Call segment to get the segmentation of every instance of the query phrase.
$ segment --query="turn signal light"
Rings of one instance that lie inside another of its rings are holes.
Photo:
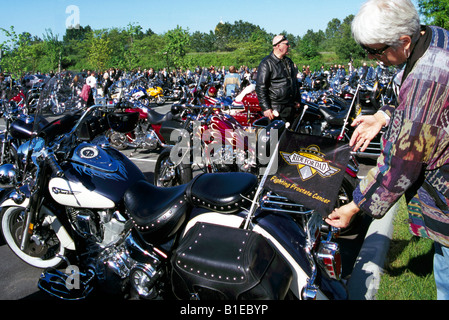
[[[322,241],[317,251],[316,256],[317,260],[319,264],[323,270],[331,279],[340,280],[341,278],[342,269],[341,256],[338,244],[333,242],[327,241]]]

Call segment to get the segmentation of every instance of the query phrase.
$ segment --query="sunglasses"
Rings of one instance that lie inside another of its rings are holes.
[[[288,39],[284,36],[283,35],[282,39],[272,46],[274,47],[281,43],[282,42],[287,40]],[[289,45],[289,43],[286,44]]]
[[[371,55],[378,56],[379,56],[383,55],[388,48],[390,48],[389,44],[384,47],[379,49],[374,49],[367,47],[363,45],[361,45],[362,49],[367,53]]]

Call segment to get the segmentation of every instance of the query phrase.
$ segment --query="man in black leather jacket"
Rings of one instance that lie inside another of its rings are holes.
[[[256,90],[261,108],[265,116],[272,120],[276,118],[292,123],[295,117],[296,110],[299,106],[300,97],[299,84],[297,80],[297,69],[292,60],[286,56],[288,54],[290,45],[286,37],[282,35],[275,36],[272,43],[273,47],[273,51],[261,61],[257,71]]]

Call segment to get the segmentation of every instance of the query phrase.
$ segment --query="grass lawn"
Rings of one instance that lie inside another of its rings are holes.
[[[376,300],[436,300],[436,290],[433,273],[433,254],[434,252],[433,241],[413,236],[408,232],[408,215],[405,202],[401,200],[400,208],[394,220],[394,232],[385,264],[385,272],[381,277],[380,286],[376,296]]]

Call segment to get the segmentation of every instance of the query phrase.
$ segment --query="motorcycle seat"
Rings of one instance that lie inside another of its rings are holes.
[[[346,110],[345,110],[341,112],[335,112],[330,110],[326,108],[320,107],[319,110],[320,112],[323,116],[326,121],[331,125],[343,125],[345,121],[347,115]]]
[[[196,176],[189,185],[189,187],[186,191],[187,199],[196,206],[219,212],[227,213],[231,213],[239,211],[243,208],[248,208],[251,204],[250,199],[252,200],[258,185],[258,180],[256,176],[250,173],[238,172],[229,172],[225,173],[207,173]]]
[[[173,119],[173,115],[169,112],[166,114],[161,114],[151,109],[148,109],[147,118],[149,123],[152,124],[160,124],[165,121],[171,120]]]
[[[186,213],[190,205],[185,198],[185,192],[188,185],[183,185],[170,188],[161,188],[153,185],[145,180],[140,180],[129,188],[125,193],[124,198],[124,203],[136,230],[140,232],[145,240],[151,243],[155,244],[167,239],[175,233],[184,221]]]

